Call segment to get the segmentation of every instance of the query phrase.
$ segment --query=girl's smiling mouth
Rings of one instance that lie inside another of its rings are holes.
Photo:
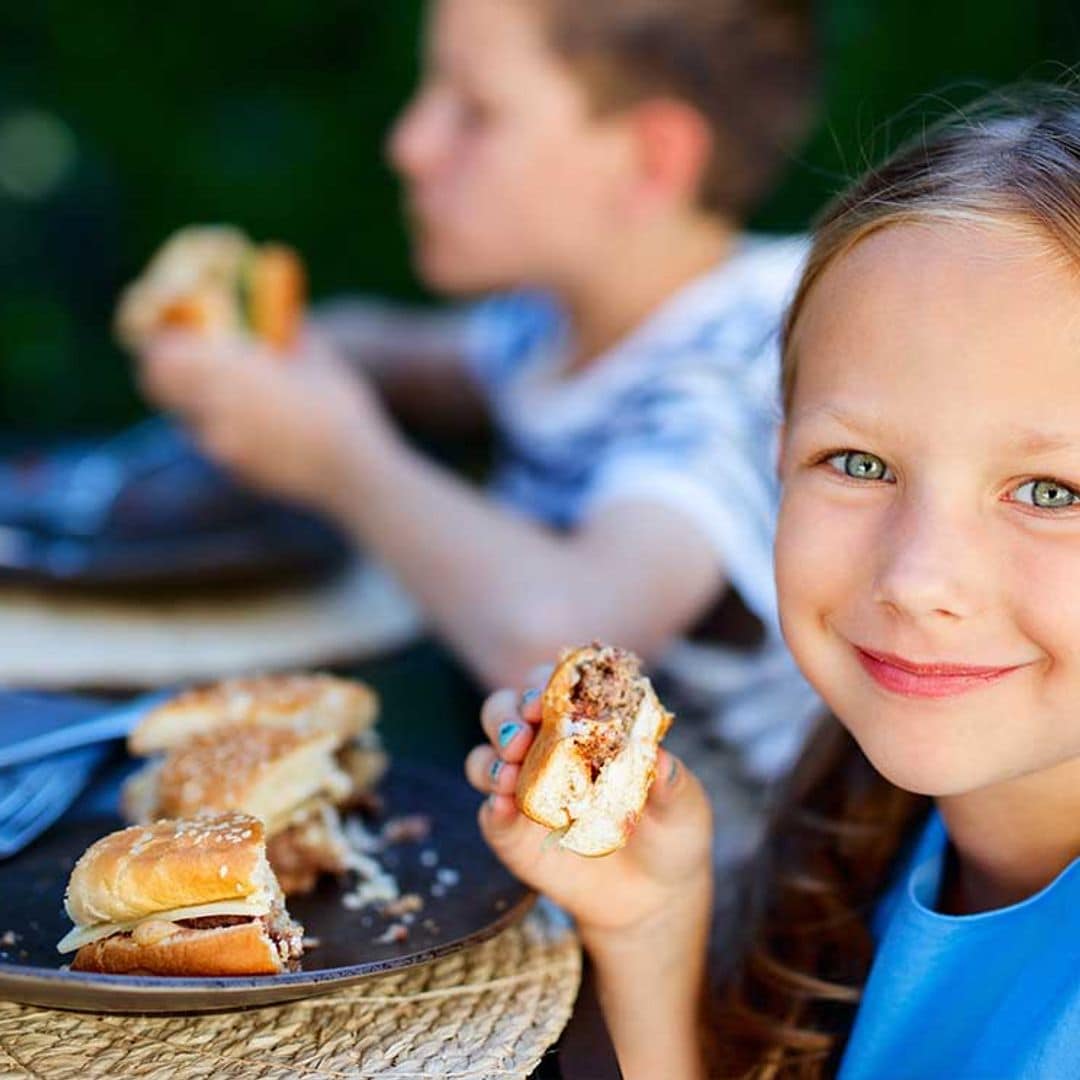
[[[1028,667],[1029,663],[1007,666],[980,666],[942,662],[918,663],[895,655],[853,646],[860,663],[870,676],[884,689],[907,697],[939,698],[961,694],[988,686],[1019,670]]]

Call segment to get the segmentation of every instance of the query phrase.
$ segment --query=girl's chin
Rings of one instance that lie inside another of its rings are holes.
[[[933,747],[905,745],[894,739],[885,740],[855,736],[873,767],[887,780],[895,786],[913,794],[937,798],[964,794],[992,783],[994,778],[980,768],[972,753],[938,746]]]

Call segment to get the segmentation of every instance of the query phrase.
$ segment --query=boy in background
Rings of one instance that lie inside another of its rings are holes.
[[[389,155],[404,182],[418,274],[431,289],[452,298],[490,297],[461,311],[425,316],[373,306],[326,308],[290,363],[271,363],[255,344],[162,334],[140,359],[147,396],[186,419],[205,451],[254,485],[325,511],[395,572],[444,641],[486,686],[522,685],[529,670],[567,645],[597,638],[634,649],[669,675],[676,707],[691,702],[713,715],[712,731],[740,745],[748,771],[765,779],[778,774],[794,754],[814,702],[779,638],[772,581],[778,322],[803,257],[802,241],[750,238],[741,225],[789,157],[807,126],[814,85],[811,14],[806,3],[765,0],[433,0],[422,82],[389,139]],[[464,387],[480,393],[496,424],[502,455],[492,484],[481,492],[423,457],[404,440],[371,387],[377,381],[411,408],[459,408]],[[694,633],[722,599],[729,607],[712,637]]]

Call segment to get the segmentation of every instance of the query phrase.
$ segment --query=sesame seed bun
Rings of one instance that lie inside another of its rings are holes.
[[[127,828],[104,837],[89,848],[74,866],[65,898],[65,907],[74,924],[81,927],[104,923],[128,923],[162,912],[225,901],[252,901],[277,895],[277,885],[265,854],[264,829],[262,823],[249,815],[234,813],[183,821],[161,821],[152,825]]]
[[[241,811],[272,824],[297,806],[323,793],[340,802],[354,790],[351,778],[339,768],[334,755],[342,740],[332,731],[253,725],[207,732],[172,750],[161,763],[153,763],[128,781],[123,796],[124,811],[143,822],[158,817],[181,818],[207,812]]]
[[[259,676],[226,680],[183,692],[151,711],[128,737],[128,748],[135,756],[145,756],[175,748],[198,736],[223,728],[259,724],[334,731],[344,740],[358,736],[372,727],[378,714],[378,697],[363,683],[323,674],[269,674]]]

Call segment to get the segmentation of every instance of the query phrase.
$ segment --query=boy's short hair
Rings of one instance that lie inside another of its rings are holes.
[[[691,105],[705,117],[713,136],[714,150],[701,186],[701,203],[707,210],[740,220],[745,217],[768,192],[808,129],[813,117],[817,83],[815,18],[812,0],[541,0],[554,49],[584,76],[595,105],[602,110],[619,109],[653,96],[674,97]]]

